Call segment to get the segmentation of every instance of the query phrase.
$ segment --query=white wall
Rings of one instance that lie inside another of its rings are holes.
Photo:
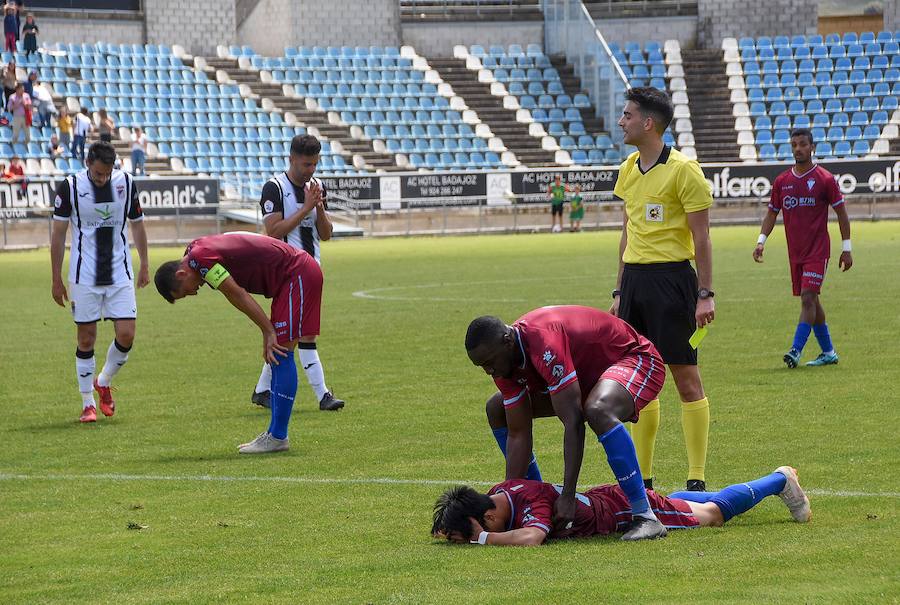
[[[615,42],[621,44],[625,42],[638,42],[643,44],[649,41],[656,41],[662,43],[670,39],[677,39],[683,48],[692,48],[696,45],[697,33],[697,18],[693,16],[682,16],[680,17],[648,18],[616,19],[603,19],[595,20],[597,27],[608,42]]]
[[[758,1],[738,0],[698,0],[698,41],[700,46],[708,48],[719,48],[724,37],[749,37],[802,34],[816,34],[818,24],[818,0],[762,0]]]
[[[884,0],[883,4],[885,30],[894,31],[900,30],[900,0]]]
[[[521,21],[509,22],[487,21],[482,22],[426,23],[402,23],[403,43],[414,46],[418,53],[430,57],[453,57],[453,46],[460,44],[467,46],[479,44],[486,48],[491,45],[509,46],[511,44],[519,44],[524,47],[532,42],[543,46],[543,21]]]
[[[291,3],[293,16],[293,35],[289,44],[299,46],[367,46],[371,45],[384,46],[400,46],[400,17],[399,2],[395,0],[304,0],[300,2],[295,1]]]
[[[293,42],[291,4],[290,0],[261,0],[240,26],[237,33],[237,43],[241,45],[249,45],[258,53],[265,56],[283,56],[285,46],[297,46]]]
[[[154,44],[181,45],[190,53],[196,55],[214,55],[217,44],[230,45],[236,42],[235,5],[234,0],[144,0],[144,8],[146,19],[147,41]]]
[[[143,24],[141,20],[59,18],[39,17],[34,20],[39,28],[38,45],[49,45],[56,42],[93,44],[99,41],[118,44],[144,44]]]

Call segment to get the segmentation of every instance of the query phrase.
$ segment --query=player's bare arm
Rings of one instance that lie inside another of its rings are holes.
[[[753,259],[758,263],[763,263],[764,243],[773,230],[776,223],[777,213],[769,208],[763,220],[760,231],[761,235],[766,237],[760,237],[760,238],[753,252]]]
[[[546,540],[547,533],[536,527],[526,527],[507,531],[497,532],[487,532],[483,545],[506,546],[539,546]],[[457,532],[451,532],[447,538],[453,543],[464,544],[473,542]],[[485,530],[477,520],[470,517],[473,536],[480,537]]]
[[[840,204],[835,210],[838,220],[842,241],[849,243],[851,237],[850,230],[850,223],[848,214],[846,208],[846,204]],[[844,271],[849,270],[853,264],[852,256],[850,250],[842,250],[839,262],[839,267]]]
[[[137,278],[137,288],[144,288],[149,282],[149,266],[148,249],[146,229],[143,221],[132,221],[131,227],[132,234],[139,257],[140,261],[140,266]]]
[[[217,288],[232,305],[250,318],[260,329],[263,335],[263,356],[266,362],[278,364],[278,358],[276,353],[284,356],[291,350],[278,344],[275,330],[266,314],[253,297],[229,275]]]
[[[530,402],[526,399],[511,408],[506,408],[505,412],[508,431],[507,444],[506,479],[525,478],[531,458],[533,442],[532,427],[532,412]]]
[[[325,208],[324,202],[320,202],[316,208],[317,212],[316,217],[316,228],[318,232],[320,241],[326,241],[331,239],[333,232],[333,225],[329,217]]]
[[[628,217],[623,204],[623,221],[621,237],[620,236],[618,271],[616,280],[615,291],[620,291],[622,278],[624,267],[623,255],[627,244],[627,231]],[[620,297],[615,295],[609,311],[611,315],[618,316]]]
[[[569,524],[574,520],[576,511],[575,494],[583,458],[585,431],[584,420],[581,404],[581,390],[577,380],[561,391],[550,396],[554,410],[564,426],[564,484],[562,492],[554,506],[553,526],[561,532],[569,528]]]
[[[51,270],[52,284],[51,293],[54,300],[59,306],[65,306],[68,299],[66,287],[61,274],[69,221],[53,220],[52,223],[50,252],[51,258]]]
[[[693,237],[699,289],[712,290],[712,246],[709,231],[709,210],[705,209],[701,211],[686,213],[688,225]],[[695,316],[697,327],[703,327],[714,320],[715,312],[715,304],[712,297],[702,298],[698,297]]]
[[[315,182],[311,182],[310,186],[305,195],[303,205],[298,211],[287,217],[284,217],[283,213],[277,212],[268,215],[264,220],[264,226],[266,230],[266,234],[277,239],[282,239],[289,233],[294,230],[307,215],[321,203],[321,189]]]

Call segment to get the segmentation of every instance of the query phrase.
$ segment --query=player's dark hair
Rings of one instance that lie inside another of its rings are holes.
[[[321,153],[321,144],[315,136],[309,135],[298,135],[292,138],[290,149],[290,154],[295,155],[313,156]]]
[[[180,261],[174,260],[163,263],[157,270],[155,274],[154,281],[159,294],[172,305],[175,301],[172,293],[178,285],[178,280],[176,276],[176,272],[180,265]]]
[[[98,161],[104,165],[111,166],[115,164],[116,158],[116,150],[110,142],[102,141],[98,141],[90,146],[87,157],[87,162],[91,162]]]
[[[467,330],[465,342],[466,350],[471,351],[486,342],[494,343],[500,342],[507,329],[506,325],[503,321],[496,317],[490,316],[483,316],[477,318],[471,322]]]
[[[639,108],[642,115],[652,117],[657,130],[660,134],[664,132],[674,117],[674,108],[671,99],[665,92],[653,87],[636,87],[628,90],[625,95],[626,100],[635,103]]]
[[[473,539],[472,527],[469,517],[476,519],[483,527],[485,523],[484,516],[488,510],[495,508],[495,505],[489,496],[480,493],[468,486],[457,486],[447,490],[439,497],[434,506],[432,536],[439,532],[447,536],[452,532],[457,532],[469,540]]]
[[[810,145],[814,145],[815,143],[814,137],[812,131],[807,128],[794,128],[790,133],[790,138],[798,136],[806,136],[808,141]]]

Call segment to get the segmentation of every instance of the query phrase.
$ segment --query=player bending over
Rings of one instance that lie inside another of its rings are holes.
[[[250,442],[239,446],[239,453],[254,454],[283,451],[289,448],[287,429],[297,391],[298,379],[293,350],[299,343],[314,342],[319,332],[323,276],[318,264],[309,254],[275,238],[249,233],[236,232],[198,238],[189,244],[182,259],[166,262],[157,269],[154,282],[160,294],[169,302],[197,294],[204,281],[211,287],[222,292],[231,304],[250,318],[262,332],[264,361],[272,365],[271,392],[271,420],[268,429]],[[250,294],[259,294],[272,299],[270,318]]]
[[[784,210],[783,217],[794,296],[801,297],[801,312],[791,348],[782,359],[789,368],[796,368],[810,333],[814,332],[822,351],[814,360],[807,362],[807,367],[838,364],[838,356],[834,349],[819,296],[830,256],[830,240],[828,232],[828,207],[835,208],[843,243],[839,264],[843,271],[849,270],[853,263],[851,253],[850,224],[843,196],[833,175],[812,161],[816,143],[809,129],[797,129],[791,132],[791,146],[795,161],[795,166],[779,175],[773,184],[768,211],[762,222],[760,235],[752,256],[756,262],[763,262],[764,243],[774,227],[779,211]]]
[[[632,519],[629,501],[618,485],[602,485],[577,494],[577,512],[572,529],[560,532],[552,523],[552,510],[562,488],[545,482],[518,479],[497,484],[484,495],[467,486],[451,487],[439,497],[434,508],[432,535],[457,543],[496,545],[538,546],[548,539],[555,539],[607,535],[623,531]],[[796,470],[789,466],[781,466],[773,473],[750,482],[731,485],[718,492],[681,491],[664,497],[649,489],[647,493],[654,511],[667,528],[718,527],[755,506],[766,497],[777,495],[782,499],[797,522],[808,522],[811,516],[809,501],[799,484]]]
[[[533,418],[555,416],[564,424],[564,486],[560,497],[554,503],[554,520],[563,527],[574,522],[576,511],[576,487],[584,453],[585,423],[589,426],[604,449],[607,461],[635,513],[623,540],[655,539],[666,536],[666,529],[656,517],[647,497],[633,442],[622,422],[636,422],[642,409],[657,396],[665,381],[665,366],[654,346],[624,321],[599,310],[581,306],[550,306],[530,311],[509,326],[496,317],[484,316],[471,321],[465,342],[469,360],[493,378],[498,390],[488,401],[486,407],[489,424],[506,461],[506,479],[526,478],[540,480],[540,474],[532,450]]]

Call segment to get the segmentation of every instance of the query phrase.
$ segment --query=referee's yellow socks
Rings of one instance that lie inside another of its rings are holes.
[[[708,400],[705,396],[702,400],[690,402],[682,402],[682,427],[686,446],[688,462],[688,480],[705,480],[705,466],[707,450],[710,416]]]
[[[660,422],[660,403],[658,399],[654,399],[645,406],[640,412],[639,421],[632,425],[632,436],[642,476],[645,480],[652,478],[652,468],[656,436]]]

